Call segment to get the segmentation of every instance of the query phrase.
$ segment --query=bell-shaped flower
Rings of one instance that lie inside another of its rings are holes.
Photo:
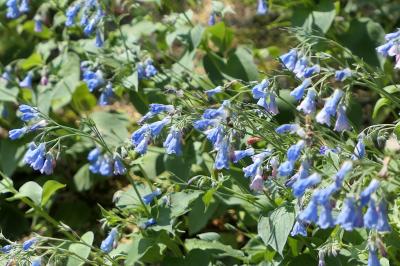
[[[238,150],[234,151],[233,156],[233,162],[236,163],[240,160],[246,157],[248,157],[254,155],[254,149],[252,148],[248,148],[250,149],[242,150]]]
[[[290,235],[293,236],[299,235],[307,237],[307,232],[303,222],[297,220],[293,227],[292,231],[291,231]]]
[[[342,105],[340,105],[337,109],[337,118],[334,129],[335,131],[342,132],[346,130],[350,130],[351,128],[351,127],[348,120],[345,107]]]
[[[289,70],[292,71],[294,70],[297,60],[297,53],[296,49],[291,49],[289,52],[279,57],[284,66]]]
[[[305,79],[300,85],[290,92],[290,95],[294,97],[297,100],[295,101],[300,101],[302,98],[306,89],[311,85],[311,80],[309,79]]]
[[[376,208],[375,201],[372,199],[370,199],[367,211],[364,215],[364,224],[365,228],[370,229],[376,228],[378,221],[379,215]]]
[[[332,217],[332,208],[329,203],[325,203],[327,204],[322,205],[322,209],[320,213],[319,220],[318,218],[317,224],[320,228],[324,229],[335,226],[334,225],[334,221]]]
[[[307,93],[307,95],[297,108],[297,110],[302,111],[304,112],[302,113],[309,114],[307,115],[314,113],[316,109],[316,101],[315,103],[316,91],[313,89],[309,89]]]

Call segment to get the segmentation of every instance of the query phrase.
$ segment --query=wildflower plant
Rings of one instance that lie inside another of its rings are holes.
[[[331,263],[381,265],[398,262],[394,243],[398,236],[398,160],[399,153],[398,88],[388,71],[396,71],[399,55],[399,30],[384,36],[378,23],[363,18],[351,23],[349,33],[355,28],[368,35],[368,29],[362,30],[363,21],[381,33],[381,43],[368,42],[376,56],[371,59],[359,53],[345,37],[340,20],[334,21],[337,12],[349,17],[328,1],[290,4],[286,1],[254,1],[251,11],[255,20],[263,21],[277,12],[282,20],[290,21],[286,14],[296,17],[298,8],[306,10],[308,22],[296,27],[276,29],[289,44],[268,56],[273,69],[259,69],[249,48],[236,44],[229,23],[235,9],[213,0],[200,24],[193,11],[202,9],[193,3],[186,4],[187,11],[178,12],[177,7],[161,2],[150,3],[90,0],[43,3],[33,1],[6,1],[4,18],[12,25],[13,21],[24,22],[37,40],[31,57],[20,60],[10,60],[3,68],[0,91],[2,114],[1,126],[8,129],[7,137],[1,140],[2,157],[9,151],[15,162],[7,166],[2,165],[0,191],[5,200],[21,203],[12,205],[25,222],[32,221],[17,237],[3,229],[0,258],[7,263],[38,265],[53,264],[81,265],[194,264],[200,257],[207,264],[282,264],[327,265]],[[378,54],[395,58],[394,66],[384,61]],[[20,172],[32,175],[22,183],[17,178]],[[320,10],[330,10],[323,19],[319,17]],[[90,205],[75,199],[91,198]],[[362,115],[373,107],[371,118]],[[36,232],[24,238],[29,228]],[[69,208],[72,214],[62,215]]]

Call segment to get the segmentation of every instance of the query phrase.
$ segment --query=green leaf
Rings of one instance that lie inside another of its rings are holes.
[[[86,164],[82,166],[74,176],[73,178],[75,186],[78,191],[82,191],[89,190],[92,186],[93,182],[94,183],[90,175],[89,168],[89,164]]]
[[[197,239],[187,239],[185,242],[185,246],[187,250],[199,249],[204,250],[215,250],[215,251],[218,255],[222,257],[226,257],[227,256],[241,259],[244,255],[243,251],[237,250],[228,245],[225,245],[221,243],[217,242],[213,242]]]
[[[83,83],[76,87],[76,88],[72,96],[72,105],[76,110],[83,111],[90,111],[94,106],[95,108],[97,100],[96,98],[88,89],[86,85],[86,84]]]
[[[42,196],[41,205],[44,206],[48,201],[53,194],[58,190],[65,187],[67,185],[58,182],[54,180],[48,180],[43,186],[43,192]]]
[[[258,79],[258,70],[253,60],[253,56],[251,50],[248,48],[243,46],[239,46],[230,56],[227,63],[227,67],[225,73],[235,78],[241,79],[245,81],[252,81]]]
[[[19,89],[16,87],[8,88],[6,87],[6,83],[4,79],[0,79],[0,102],[10,102],[17,103],[17,95],[18,97]]]
[[[209,37],[214,44],[218,46],[219,50],[223,52],[229,50],[233,40],[233,31],[227,27],[226,26],[223,22],[220,22],[212,26],[208,27],[206,31],[209,36]]]
[[[26,197],[32,200],[35,204],[39,206],[41,202],[42,196],[42,187],[35,182],[33,181],[29,181],[21,186],[19,189],[19,194],[16,195],[16,198],[25,197]]]
[[[205,28],[198,24],[193,28],[190,31],[191,50],[196,49],[199,45],[201,42],[204,30],[204,29]]]
[[[36,66],[39,66],[43,64],[42,60],[41,55],[37,53],[33,53],[31,56],[26,59],[22,60],[19,65],[24,70],[28,70]]]
[[[182,215],[188,211],[189,211],[189,205],[195,200],[202,194],[202,191],[187,190],[189,191],[184,191],[173,193],[172,193],[170,197],[171,211],[171,216],[172,218],[181,216]]]
[[[90,247],[83,244],[75,243],[74,243],[69,246],[68,250],[73,253],[76,254],[85,259],[89,257],[90,253]],[[79,258],[75,256],[69,256],[68,259],[67,266],[77,266],[84,265],[85,262]],[[81,236],[81,242],[85,243],[88,245],[92,245],[94,238],[94,233],[90,231]]]
[[[377,122],[381,122],[385,120],[385,119],[390,113],[392,109],[393,109],[391,100],[390,100],[386,98],[381,98],[375,103],[372,115],[372,119]]]
[[[95,123],[98,129],[102,135],[106,143],[111,147],[115,146],[122,145],[128,137],[128,133],[127,128],[129,121],[127,115],[123,113],[119,113],[115,112],[114,113],[108,112],[98,111],[100,112],[95,112],[91,114],[91,118]]]
[[[258,233],[266,245],[270,246],[282,255],[282,252],[286,243],[288,236],[292,228],[295,219],[295,215],[294,210],[286,206],[283,206],[276,209],[270,213],[269,217],[261,217],[258,224]]]

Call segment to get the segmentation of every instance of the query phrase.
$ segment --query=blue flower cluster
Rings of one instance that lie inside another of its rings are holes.
[[[124,175],[127,170],[123,163],[121,158],[119,154],[115,154],[112,159],[108,154],[102,154],[101,150],[97,147],[90,151],[87,158],[90,164],[89,169],[92,173],[101,175],[106,176],[111,176],[112,174],[117,175]]]
[[[36,108],[32,107],[28,105],[21,105],[19,106],[20,118],[21,120],[28,123],[28,122],[31,123],[21,128],[13,129],[9,131],[9,138],[13,140],[15,140],[21,138],[26,134],[37,130],[43,128],[47,125],[47,121],[43,119],[40,118],[40,115]]]
[[[134,147],[136,152],[142,155],[147,152],[148,144],[154,139],[161,134],[164,127],[171,122],[171,116],[174,115],[175,109],[172,105],[156,104],[150,104],[149,108],[149,112],[142,117],[139,122],[143,125],[133,133],[131,137],[131,141]],[[182,152],[182,144],[181,146],[182,133],[180,129],[175,126],[171,126],[169,133],[164,141],[163,146],[166,150],[167,154],[171,154],[180,155]],[[161,120],[148,124],[147,121],[157,115],[164,113],[169,114]]]
[[[149,79],[157,75],[158,71],[155,67],[152,60],[151,59],[147,59],[144,63],[138,63],[137,66],[138,79],[141,80]]]
[[[88,66],[88,62],[82,62],[81,65],[81,70],[83,71],[82,78],[83,80],[86,84],[90,92],[94,92],[98,90],[102,92],[101,93],[98,102],[99,105],[103,106],[111,104],[113,99],[115,98],[115,94],[111,83],[109,82],[107,83],[104,79],[103,74],[101,70],[95,70],[97,71],[92,70],[92,68]]]
[[[258,100],[257,105],[258,105],[265,108],[264,109],[272,115],[275,115],[279,113],[276,101],[276,96],[275,92],[268,88],[270,84],[268,80],[264,79],[260,84],[258,84],[252,88],[252,92],[253,98]]]
[[[87,36],[91,35],[96,31],[96,39],[95,43],[97,47],[102,47],[104,40],[102,32],[99,26],[103,19],[105,14],[100,4],[97,0],[86,0],[84,1],[77,1],[72,4],[67,10],[65,14],[67,18],[65,24],[67,27],[71,27],[76,23],[76,19],[80,11],[81,12],[79,25],[83,30],[84,34]]]
[[[385,37],[386,43],[376,48],[376,51],[381,54],[381,55],[386,57],[387,56],[395,57],[396,62],[395,67],[395,68],[400,69],[400,30],[397,31],[392,33],[390,33],[385,35]]]
[[[109,233],[107,237],[103,240],[100,246],[100,249],[105,253],[110,253],[113,249],[115,246],[117,242],[118,232],[116,228],[113,228]]]
[[[28,0],[7,0],[6,4],[7,8],[7,12],[6,17],[12,19],[18,18],[21,14],[26,13],[28,13],[30,9]]]

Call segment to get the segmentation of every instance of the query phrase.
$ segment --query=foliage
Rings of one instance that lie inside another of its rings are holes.
[[[0,0],[0,114],[0,194],[1,262],[5,265],[13,262],[19,265],[234,265],[238,264],[289,265],[396,265],[400,263],[398,254],[399,222],[398,204],[400,135],[398,74],[400,51],[400,33],[394,29],[400,24],[400,4],[395,1],[327,1],[273,1],[182,1],[156,0],[136,1],[82,0],[72,1]]]

